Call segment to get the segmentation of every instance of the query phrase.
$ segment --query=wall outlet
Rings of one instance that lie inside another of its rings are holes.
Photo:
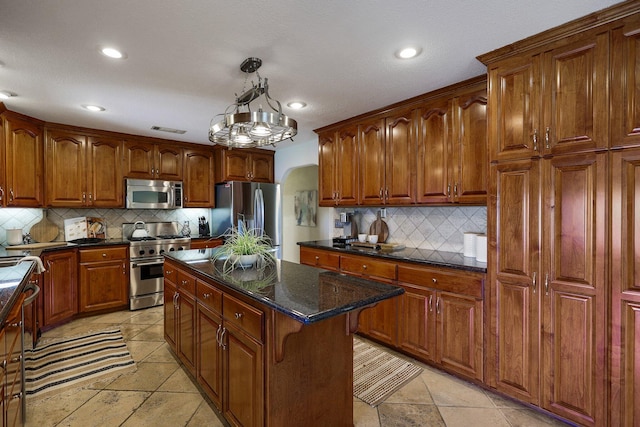
[[[381,208],[380,210],[380,214],[381,218],[386,218],[387,216],[387,212],[386,208]]]

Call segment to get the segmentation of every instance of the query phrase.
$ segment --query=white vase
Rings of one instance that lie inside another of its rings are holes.
[[[244,268],[250,268],[254,266],[258,259],[258,255],[254,254],[249,254],[251,255],[232,255],[232,261],[234,261],[237,266]]]

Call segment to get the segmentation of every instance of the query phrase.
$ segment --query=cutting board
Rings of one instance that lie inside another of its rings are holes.
[[[50,242],[54,240],[59,234],[59,230],[57,226],[47,218],[47,211],[46,208],[43,212],[43,216],[42,220],[32,226],[29,233],[34,241],[38,242]]]
[[[378,235],[378,243],[385,243],[389,235],[389,231],[388,226],[385,221],[381,219],[380,211],[378,211],[376,220],[371,224],[369,231],[369,235]]]

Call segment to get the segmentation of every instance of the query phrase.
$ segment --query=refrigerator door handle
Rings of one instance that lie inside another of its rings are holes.
[[[254,205],[254,213],[255,227],[259,232],[261,236],[264,235],[264,199],[262,191],[259,187],[255,190]]]

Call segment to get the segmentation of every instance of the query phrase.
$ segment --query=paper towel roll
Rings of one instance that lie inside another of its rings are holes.
[[[476,257],[476,241],[477,233],[465,232],[464,235],[464,246],[463,253],[464,257]]]
[[[476,235],[476,261],[483,262],[487,262],[487,235]]]

